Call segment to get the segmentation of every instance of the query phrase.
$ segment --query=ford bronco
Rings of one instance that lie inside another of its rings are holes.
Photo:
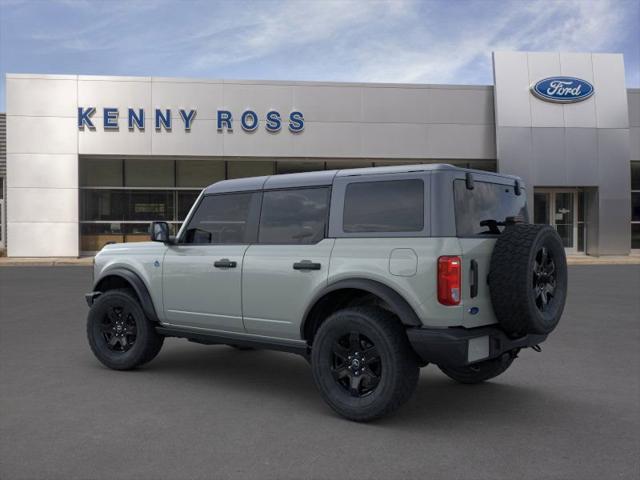
[[[149,242],[106,245],[95,257],[93,289],[85,296],[90,307],[87,325],[88,341],[95,356],[110,369],[129,370],[151,361],[159,352],[166,337],[178,337],[205,344],[225,344],[240,348],[263,348],[299,353],[308,359],[319,393],[333,410],[352,421],[367,421],[389,414],[409,399],[416,387],[420,368],[432,363],[456,382],[474,384],[503,374],[524,347],[538,348],[559,322],[567,293],[567,268],[563,244],[552,226],[528,224],[525,186],[517,177],[440,165],[415,165],[289,174],[221,181],[203,189],[176,236],[171,236],[168,223],[153,222]]]

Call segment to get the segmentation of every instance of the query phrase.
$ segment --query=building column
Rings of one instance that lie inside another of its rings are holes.
[[[36,75],[7,75],[6,82],[7,92],[7,254],[11,257],[37,257],[60,256],[78,257],[79,253],[78,221],[79,217],[78,165],[77,100],[77,76],[49,76],[45,79]]]

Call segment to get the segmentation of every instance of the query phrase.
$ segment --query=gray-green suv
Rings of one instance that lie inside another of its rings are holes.
[[[203,190],[175,238],[169,235],[169,227],[164,221],[151,224],[151,242],[106,245],[95,257],[94,287],[86,297],[90,308],[87,327],[89,343],[96,357],[109,368],[125,370],[140,366],[156,357],[166,337],[179,337],[206,344],[225,344],[241,348],[266,348],[298,353],[309,359],[316,384],[323,398],[336,412],[352,420],[366,421],[388,414],[405,402],[416,388],[420,367],[435,363],[447,376],[464,383],[478,383],[505,372],[523,347],[537,347],[556,326],[563,311],[567,287],[567,266],[562,242],[552,227],[527,223],[525,187],[517,177],[461,169],[448,165],[415,165],[291,174],[220,181]]]

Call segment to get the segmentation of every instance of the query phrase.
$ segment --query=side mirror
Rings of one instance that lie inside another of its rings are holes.
[[[170,243],[169,226],[167,222],[152,222],[150,228],[150,237],[151,241],[161,242],[166,243]]]

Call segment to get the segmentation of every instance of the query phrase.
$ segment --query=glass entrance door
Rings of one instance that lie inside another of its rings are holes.
[[[554,192],[554,203],[553,218],[555,227],[562,240],[563,244],[567,250],[575,251],[575,240],[577,232],[573,232],[576,227],[575,210],[575,200],[576,196],[574,192]]]
[[[565,189],[561,190],[546,190],[536,190],[534,193],[534,223],[539,224],[548,224],[554,227],[561,238],[567,253],[573,253],[577,252],[577,246],[576,242],[578,235],[577,209],[578,191]]]

